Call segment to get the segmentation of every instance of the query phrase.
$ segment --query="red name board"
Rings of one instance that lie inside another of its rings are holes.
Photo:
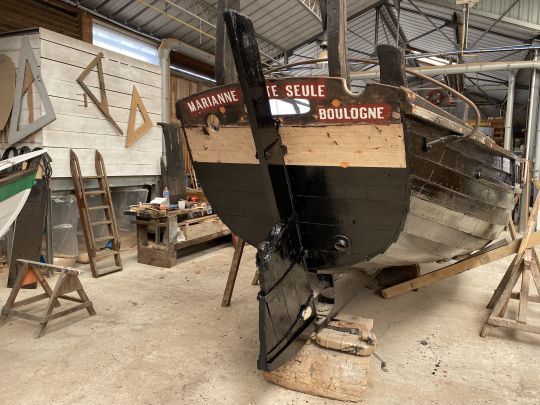
[[[326,85],[324,81],[313,81],[311,82],[298,82],[276,83],[268,82],[267,87],[268,98],[314,99],[322,99],[327,97]],[[215,92],[208,92],[185,102],[188,111],[193,115],[197,115],[203,112],[221,107],[226,105],[243,102],[240,88],[229,89]]]
[[[230,89],[232,90],[220,91],[203,95],[192,100],[186,102],[187,109],[193,114],[199,113],[205,111],[224,105],[239,102],[241,98],[240,91],[237,89]]]
[[[367,104],[365,105],[342,105],[337,107],[331,106],[317,106],[316,118],[320,121],[329,122],[364,122],[373,123],[386,121],[391,118],[392,108],[390,104]]]

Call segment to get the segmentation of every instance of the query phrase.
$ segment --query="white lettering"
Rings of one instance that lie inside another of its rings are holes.
[[[272,98],[276,98],[278,97],[277,86],[278,85],[275,84],[267,86],[267,92],[269,97]]]
[[[334,120],[335,118],[335,114],[334,109],[328,109],[327,112],[328,120]]]
[[[385,110],[385,106],[364,107],[366,106],[343,106],[341,107],[319,107],[318,112],[318,119],[325,121],[335,120],[338,121],[368,121],[384,120],[385,118],[384,114]]]
[[[361,119],[365,119],[367,118],[366,109],[365,107],[361,107],[360,109],[359,107],[359,118]]]
[[[285,88],[285,92],[287,97],[294,97],[294,93],[292,87],[292,85],[286,85]]]
[[[191,112],[197,111],[195,110],[197,109],[194,103],[192,102],[187,102],[188,107],[190,111]]]

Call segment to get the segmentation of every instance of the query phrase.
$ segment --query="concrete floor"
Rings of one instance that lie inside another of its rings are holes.
[[[184,258],[174,269],[164,269],[138,264],[135,252],[123,255],[125,271],[94,280],[88,271],[83,274],[83,283],[99,315],[90,318],[82,311],[50,323],[44,337],[33,340],[36,324],[17,318],[10,318],[0,329],[0,404],[112,404],[311,404],[338,403],[286,390],[266,382],[255,368],[258,349],[256,287],[250,285],[255,266],[253,248],[248,248],[243,258],[231,308],[220,308],[220,302],[233,250],[227,243]],[[373,358],[365,404],[385,404],[540,403],[540,380],[536,362],[540,355],[540,336],[494,328],[487,339],[481,339],[478,333],[487,314],[485,307],[507,264],[506,260],[471,271],[428,288],[389,300],[384,300],[364,288],[344,311],[373,318],[380,345],[379,351],[388,361],[389,373],[381,370]],[[5,269],[0,275],[0,306],[8,295]],[[540,321],[540,304],[529,311]]]

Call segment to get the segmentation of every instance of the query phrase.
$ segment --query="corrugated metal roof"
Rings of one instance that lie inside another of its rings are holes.
[[[79,0],[81,5],[158,38],[174,37],[210,53],[214,53],[217,0]],[[252,19],[259,38],[260,51],[267,57],[278,57],[285,51],[293,50],[288,62],[317,58],[320,52],[321,22],[298,0],[241,0],[241,11]],[[476,49],[528,44],[540,33],[540,0],[520,0],[495,26],[491,27],[498,17],[508,9],[515,0],[483,0],[471,12],[468,44]],[[409,47],[421,53],[446,52],[454,49],[455,27],[451,22],[453,13],[461,14],[462,6],[457,6],[454,0],[402,0],[399,22]],[[376,32],[375,11],[371,6],[382,3],[376,0],[357,0],[348,2],[348,25],[347,44],[350,57],[374,57]],[[487,74],[470,75],[465,84],[467,89],[485,99],[488,92],[491,99],[502,103],[507,93],[499,86],[506,83],[508,75],[504,71]],[[486,53],[462,56],[462,62],[485,62],[497,60],[524,60],[527,56],[527,50],[513,53]],[[289,69],[286,73],[292,75],[315,75],[326,74],[327,68],[322,64]],[[379,26],[378,42],[395,44],[395,37],[391,29],[381,22]],[[390,13],[397,19],[397,12],[391,0],[381,13],[390,18]],[[373,67],[356,63],[351,66],[351,70],[362,70]],[[366,83],[356,81],[351,84],[357,89],[361,89]],[[526,83],[527,73],[520,75],[519,82]],[[526,96],[518,95],[517,101],[527,102]],[[486,89],[483,94],[476,86]]]
[[[536,29],[536,33],[540,33],[540,1],[536,0],[520,0],[515,6],[511,8],[503,19],[503,23],[508,22],[513,23],[517,22],[522,24],[527,23],[526,29]],[[478,5],[471,10],[472,15],[481,16],[491,18],[497,18],[508,10],[515,0],[482,0]],[[447,7],[451,7],[455,9],[461,9],[462,6],[456,5],[456,0],[426,0],[431,3]]]
[[[217,14],[217,0],[79,0],[78,4],[146,33],[159,38],[174,37],[210,53],[214,52],[215,25]],[[320,21],[297,0],[276,0],[270,1],[253,0],[249,1],[241,1],[241,12],[251,17],[258,35],[261,51],[271,56],[276,56],[286,50],[291,49],[321,33],[322,29]],[[352,16],[377,2],[377,0],[357,0],[349,2],[347,15]]]

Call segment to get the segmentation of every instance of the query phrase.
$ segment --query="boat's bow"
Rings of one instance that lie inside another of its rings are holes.
[[[37,163],[47,151],[39,150],[0,161],[0,238],[2,238],[21,211],[27,199],[34,184],[37,170]]]

